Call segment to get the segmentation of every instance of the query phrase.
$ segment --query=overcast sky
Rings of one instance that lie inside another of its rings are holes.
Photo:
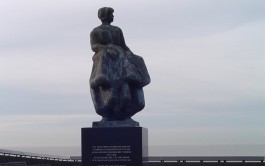
[[[146,108],[132,118],[149,130],[149,145],[230,145],[234,144],[245,145],[265,145],[265,5],[265,0],[133,0],[104,0],[98,1],[76,0],[0,0],[0,136],[0,148],[6,146],[80,146],[81,142],[80,133],[82,127],[91,127],[93,121],[97,121],[102,118],[95,113],[89,90],[89,79],[91,71],[93,53],[90,48],[89,35],[93,28],[101,24],[97,16],[97,11],[100,7],[109,6],[115,8],[113,25],[119,26],[123,31],[127,45],[134,53],[143,57],[151,77],[151,83],[144,88],[146,104]]]

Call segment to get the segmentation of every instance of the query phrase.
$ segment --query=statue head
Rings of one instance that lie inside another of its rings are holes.
[[[100,8],[98,11],[98,17],[102,22],[106,22],[110,23],[113,22],[113,17],[114,9],[110,7],[102,7],[104,8]]]

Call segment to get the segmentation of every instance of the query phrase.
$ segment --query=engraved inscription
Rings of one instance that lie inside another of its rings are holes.
[[[109,164],[99,165],[97,166],[126,166],[125,162],[131,162],[131,147],[129,146],[92,146],[92,156],[93,154],[92,162],[98,163],[100,162],[109,163]],[[113,164],[115,165],[110,164],[112,163],[122,162],[123,164],[121,165]]]

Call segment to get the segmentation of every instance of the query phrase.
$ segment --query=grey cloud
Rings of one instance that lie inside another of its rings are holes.
[[[144,89],[146,98],[146,108],[135,117],[143,125],[153,129],[151,135],[160,135],[154,129],[164,130],[170,128],[187,129],[186,134],[191,142],[196,143],[198,137],[191,132],[198,131],[203,128],[207,138],[212,134],[212,128],[216,127],[216,132],[224,131],[230,125],[237,129],[241,129],[241,137],[248,136],[243,127],[250,125],[249,131],[256,127],[249,138],[249,142],[262,139],[265,135],[257,134],[262,130],[264,113],[264,59],[264,5],[265,1],[242,0],[228,1],[197,0],[147,1],[138,0],[132,1],[69,1],[65,0],[49,1],[25,1],[6,1],[0,8],[1,15],[6,16],[0,18],[1,25],[0,38],[0,99],[1,115],[29,114],[57,114],[61,115],[78,113],[95,114],[89,92],[89,77],[92,65],[92,52],[89,45],[89,32],[100,23],[96,15],[98,7],[111,6],[115,9],[115,19],[113,24],[122,28],[128,45],[135,53],[144,57],[146,63],[152,79],[152,83]],[[178,141],[179,144],[185,143],[185,139],[179,140],[175,139],[178,133],[172,133],[170,142]],[[156,138],[151,138],[151,142],[158,144],[168,139],[160,137]],[[218,143],[219,139],[214,138],[211,143]],[[234,140],[241,139],[234,134]],[[248,120],[242,115],[250,115]],[[212,120],[220,116],[224,119]],[[55,141],[50,144],[61,144]],[[147,122],[147,115],[151,116]],[[70,139],[77,139],[75,135]],[[161,113],[164,117],[161,122]],[[207,126],[213,125],[211,129]]]

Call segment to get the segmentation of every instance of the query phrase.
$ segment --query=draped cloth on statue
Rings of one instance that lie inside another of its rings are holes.
[[[145,64],[143,58],[132,53],[126,45],[124,39],[121,29],[115,26],[103,24],[93,30],[90,35],[92,49],[95,53],[93,57],[93,66],[90,81],[90,87],[92,99],[97,113],[103,117],[103,119],[114,120],[122,120],[127,119],[143,109],[145,105],[143,89],[144,86],[150,83],[150,78]]]

